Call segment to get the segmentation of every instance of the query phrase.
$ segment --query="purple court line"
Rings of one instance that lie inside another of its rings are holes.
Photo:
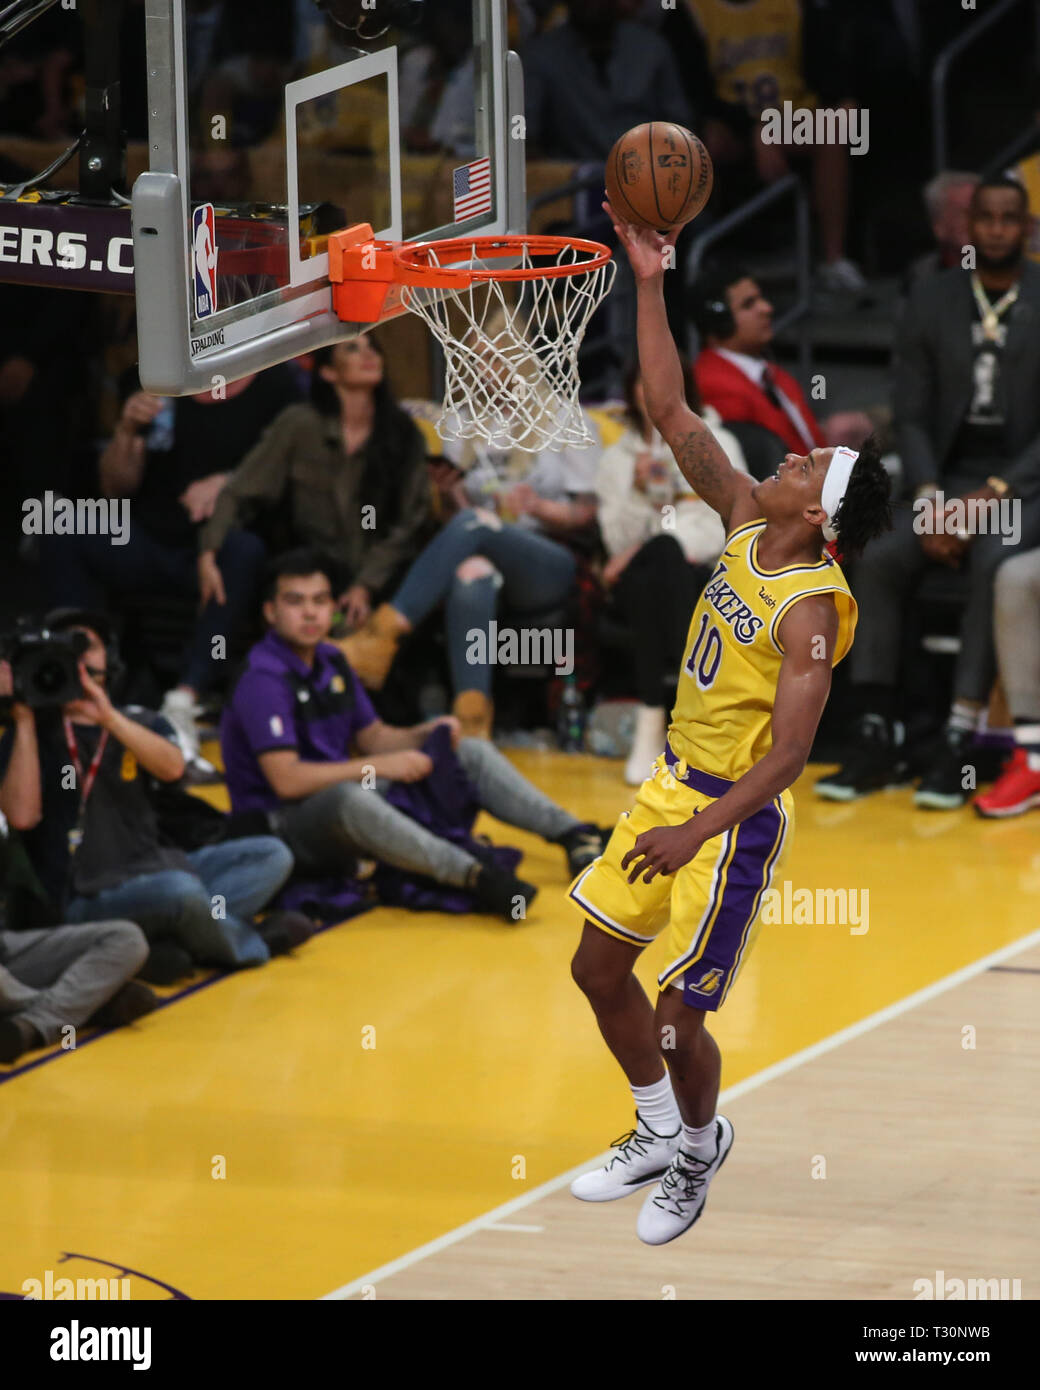
[[[16,1078],[64,1056],[73,1056],[92,1043],[112,1033],[121,1031],[125,1024],[117,1028],[100,1029],[73,1049],[63,1049],[54,1044],[54,1049],[35,1059],[0,1075],[0,1086]],[[216,971],[211,977],[185,987],[176,993],[162,1000],[152,1015],[206,988],[240,973],[236,970]],[[316,927],[312,938],[344,923],[331,923],[320,927]]]

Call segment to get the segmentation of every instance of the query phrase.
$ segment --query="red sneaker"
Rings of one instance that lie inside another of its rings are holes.
[[[1035,807],[1040,807],[1040,773],[1029,768],[1026,750],[1018,747],[998,779],[989,791],[976,797],[973,802],[976,812],[981,816],[989,818],[1008,817],[1021,814]]]

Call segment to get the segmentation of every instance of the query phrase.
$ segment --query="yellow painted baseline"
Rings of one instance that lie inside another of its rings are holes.
[[[18,1292],[26,1278],[111,1272],[82,1260],[58,1264],[63,1251],[124,1266],[196,1298],[316,1298],[583,1162],[631,1124],[631,1099],[567,970],[580,922],[563,897],[568,877],[560,851],[489,821],[482,828],[524,845],[526,874],[544,886],[526,925],[379,910],[318,937],[295,958],[215,982],[124,1031],[111,1034],[0,1085],[0,1292]],[[869,932],[855,935],[843,926],[767,926],[717,1025],[727,1087],[1036,929],[1040,914],[1040,846],[1035,818],[983,824],[968,810],[948,815],[914,811],[908,792],[885,793],[848,808],[817,802],[809,789],[817,768],[796,788],[796,845],[782,873],[797,888],[853,888],[869,892]],[[629,801],[616,762],[521,752],[516,764],[578,813],[610,822]],[[132,1297],[167,1297],[166,1290],[135,1277]],[[640,970],[645,983],[657,972],[659,952],[651,948]],[[374,1029],[375,1048],[362,1048],[364,1029]],[[220,1157],[227,1177],[212,1176]]]

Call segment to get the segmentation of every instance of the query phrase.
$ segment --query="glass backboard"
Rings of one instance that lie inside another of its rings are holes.
[[[383,237],[408,240],[522,231],[525,224],[521,73],[516,55],[506,53],[506,0],[164,0],[147,0],[150,169],[133,186],[133,215],[141,379],[147,388],[169,396],[208,389],[214,377],[235,378],[368,327],[342,324],[331,311],[326,240],[329,232],[367,221]]]

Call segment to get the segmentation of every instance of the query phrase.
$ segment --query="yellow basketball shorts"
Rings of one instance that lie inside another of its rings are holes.
[[[763,899],[791,841],[793,832],[793,799],[787,790],[745,821],[705,843],[695,857],[674,874],[631,883],[620,865],[640,834],[657,827],[681,825],[713,803],[728,784],[679,763],[673,775],[662,756],[638,791],[633,809],[622,814],[602,855],[579,875],[569,889],[569,897],[582,909],[588,921],[608,934],[638,947],[649,945],[667,923],[669,929],[667,963],[658,978],[659,987],[680,986],[689,1006],[714,1012],[722,1005],[757,936]],[[708,786],[715,795],[698,788]]]

